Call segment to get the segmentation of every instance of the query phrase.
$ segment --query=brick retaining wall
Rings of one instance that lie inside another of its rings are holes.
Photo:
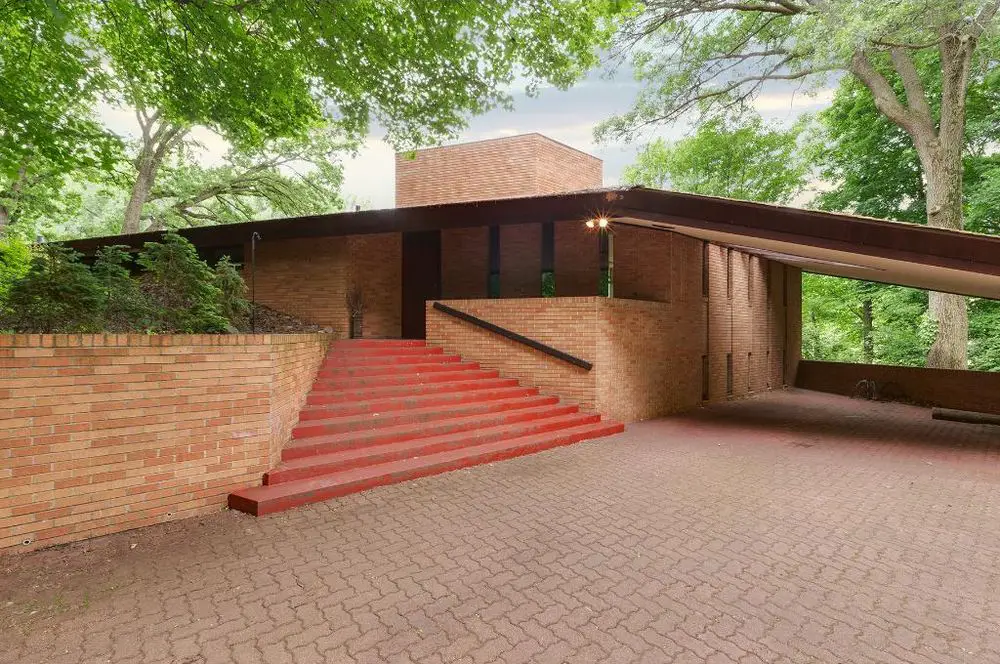
[[[806,389],[849,396],[853,396],[859,380],[873,380],[885,389],[885,396],[892,399],[899,398],[923,405],[995,413],[1000,413],[1000,373],[897,366],[811,361],[802,360],[799,364],[796,386]]]
[[[0,550],[17,545],[25,549],[72,541],[222,509],[231,489],[260,484],[262,473],[273,466],[292,428],[328,342],[326,335],[0,335],[0,543]]]

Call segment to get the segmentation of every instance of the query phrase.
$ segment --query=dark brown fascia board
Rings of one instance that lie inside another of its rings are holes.
[[[667,224],[715,231],[972,272],[1000,275],[1000,238],[894,222],[644,188],[593,190],[550,195],[319,215],[185,229],[179,232],[200,247],[227,247],[247,243],[254,232],[259,233],[263,242],[288,239],[344,236],[360,234],[421,231],[525,223],[582,221],[597,216],[630,217]],[[137,248],[162,236],[162,232],[86,239],[64,243],[88,255],[107,244],[123,244]]]
[[[420,231],[483,226],[534,223],[549,221],[582,221],[600,214],[613,215],[620,190],[599,190],[533,197],[503,199],[425,206],[329,214],[183,229],[178,232],[199,247],[229,247],[249,242],[252,233],[258,232],[263,242],[288,239],[343,236],[365,234]],[[64,244],[86,254],[93,254],[99,247],[115,244],[139,248],[143,243],[160,239],[163,232],[149,232],[131,235],[119,235],[68,241]]]
[[[673,225],[716,231],[914,263],[925,264],[971,272],[1000,275],[1000,238],[978,234],[934,228],[911,224],[767,205],[740,201],[645,189],[634,189],[623,193],[623,200],[615,209],[615,214]]]

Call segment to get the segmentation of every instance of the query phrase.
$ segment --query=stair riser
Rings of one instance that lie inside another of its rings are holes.
[[[419,355],[387,355],[334,357],[327,356],[320,365],[320,371],[368,367],[373,366],[399,366],[417,364],[455,363],[462,359],[456,355],[430,354],[423,354]]]
[[[479,369],[479,363],[445,362],[429,364],[425,363],[417,364],[383,365],[364,367],[349,367],[333,369],[320,369],[316,378],[321,381],[327,379],[334,380],[387,375],[418,375],[424,373],[469,371]]]
[[[451,372],[435,372],[420,374],[397,373],[364,377],[349,377],[341,379],[317,379],[314,383],[312,390],[318,394],[344,390],[367,389],[394,386],[411,385],[416,386],[434,383],[497,378],[500,372],[494,370],[481,370],[466,370]]]
[[[347,403],[377,399],[459,392],[483,389],[494,389],[517,386],[519,382],[515,379],[501,379],[497,378],[454,382],[446,382],[426,384],[412,384],[394,385],[377,388],[350,389],[346,388],[335,392],[314,392],[307,396],[307,408],[342,403]]]
[[[383,348],[404,347],[426,347],[426,341],[422,340],[377,339],[363,339],[343,340],[335,340],[329,345],[330,350],[339,349]]]
[[[425,467],[417,467],[412,470],[388,474],[356,482],[333,486],[289,496],[282,496],[268,501],[257,501],[247,500],[236,494],[229,495],[229,507],[258,516],[262,516],[299,506],[343,496],[371,489],[376,487],[434,475],[462,468],[485,464],[525,455],[548,449],[617,433],[624,429],[622,425],[609,425],[607,429],[600,429],[584,434],[569,435],[519,447],[506,449],[502,451],[476,454]]]
[[[310,437],[368,430],[380,427],[408,424],[416,425],[428,422],[483,413],[496,412],[520,408],[548,405],[558,403],[558,397],[545,397],[531,402],[529,406],[520,401],[506,402],[484,402],[476,404],[467,404],[454,411],[408,412],[393,413],[388,416],[344,422],[333,422],[322,424],[311,424],[297,425],[293,430],[292,438],[296,440]]]
[[[282,449],[281,459],[287,461],[347,450],[415,440],[424,437],[452,434],[488,427],[526,422],[578,412],[578,407],[570,405],[559,405],[549,408],[515,410],[498,413],[486,414],[478,417],[433,423],[422,429],[409,428],[404,432],[380,433],[377,429],[366,432],[357,432],[357,437],[334,442],[309,444],[307,439],[302,443]]]
[[[371,413],[381,413],[436,406],[483,402],[507,398],[532,396],[538,393],[538,388],[513,387],[494,390],[482,390],[432,395],[420,397],[395,397],[386,399],[330,405],[302,410],[299,422],[304,422]]]
[[[412,347],[406,346],[380,346],[376,347],[359,347],[353,348],[331,347],[325,359],[330,360],[335,360],[349,358],[365,358],[385,356],[407,356],[411,355],[422,356],[431,356],[444,354],[443,348],[437,347],[416,346]]]
[[[540,422],[536,424],[514,425],[504,431],[494,431],[487,435],[480,434],[475,430],[448,440],[437,441],[392,452],[380,452],[381,445],[371,448],[371,453],[365,456],[338,462],[284,470],[278,468],[264,475],[264,485],[270,485],[315,477],[326,474],[370,465],[420,456],[511,438],[548,433],[570,428],[600,422],[600,415],[580,415],[582,416],[569,421]]]

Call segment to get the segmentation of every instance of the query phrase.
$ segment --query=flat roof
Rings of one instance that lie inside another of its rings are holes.
[[[393,232],[407,232],[483,226],[547,222],[579,222],[605,215],[615,224],[627,224],[676,233],[745,250],[811,272],[995,299],[1000,299],[1000,237],[927,227],[914,224],[638,187],[600,189],[549,195],[307,216],[184,229],[179,232],[201,248],[222,248],[245,244],[256,231],[264,244],[273,240]],[[122,244],[136,247],[159,238],[162,232],[74,240],[65,244],[88,254],[107,244]]]

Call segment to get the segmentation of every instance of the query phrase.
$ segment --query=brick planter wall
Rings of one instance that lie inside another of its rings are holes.
[[[901,398],[923,405],[995,413],[1000,413],[1000,373],[897,366],[811,361],[802,360],[799,364],[796,386],[806,389],[849,396],[853,396],[859,380],[874,380],[877,384],[887,388],[886,398]]]
[[[231,490],[261,483],[261,474],[273,465],[294,424],[329,340],[326,335],[0,335],[0,550],[16,546],[25,549],[67,542],[222,509]]]

